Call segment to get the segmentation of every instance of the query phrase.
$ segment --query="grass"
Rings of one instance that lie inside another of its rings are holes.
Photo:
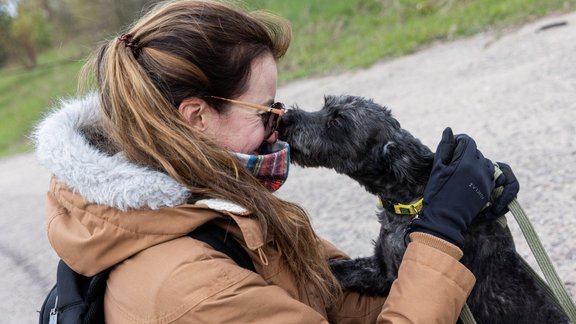
[[[263,8],[287,18],[293,26],[293,43],[286,56],[279,64],[281,83],[314,75],[324,75],[357,68],[365,68],[382,59],[405,55],[435,41],[471,35],[486,30],[498,30],[532,20],[548,13],[575,10],[576,0],[314,0],[292,0],[288,1],[268,0],[246,0],[241,3],[251,9]],[[58,97],[73,95],[76,88],[77,73],[83,63],[77,59],[85,49],[67,44],[43,53],[40,57],[40,67],[30,71],[11,69],[0,70],[0,157],[31,150],[26,136],[47,108],[54,104]]]
[[[27,137],[35,124],[46,110],[55,103],[58,97],[74,95],[77,81],[76,76],[83,62],[73,61],[44,67],[40,67],[30,71],[23,71],[3,73],[0,77],[0,157],[28,151],[32,149]]]

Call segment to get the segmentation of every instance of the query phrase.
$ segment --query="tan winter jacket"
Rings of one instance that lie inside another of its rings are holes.
[[[108,280],[105,298],[106,323],[416,323],[455,323],[474,282],[474,276],[457,260],[462,254],[455,246],[425,234],[413,234],[388,299],[367,297],[347,292],[338,304],[327,307],[313,291],[299,286],[283,262],[273,242],[264,240],[259,223],[242,207],[221,200],[204,200],[193,205],[185,204],[188,191],[166,175],[127,163],[121,154],[109,155],[101,151],[90,140],[90,127],[97,124],[97,98],[91,96],[67,102],[40,125],[35,134],[38,158],[55,176],[50,185],[47,209],[48,236],[55,251],[73,269],[85,275],[93,275],[109,267],[114,267]],[[227,256],[214,250],[206,243],[192,239],[186,235],[209,220],[226,229],[246,248],[252,258],[256,273],[242,268]],[[347,258],[344,254],[327,242],[321,242],[328,258]]]

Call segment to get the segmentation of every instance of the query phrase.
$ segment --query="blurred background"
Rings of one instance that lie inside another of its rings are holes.
[[[432,42],[447,40],[488,30],[503,30],[554,12],[565,12],[575,10],[576,0],[288,0],[247,0],[232,2],[249,9],[265,9],[287,18],[292,24],[294,34],[292,47],[279,66],[281,83],[312,76],[326,75],[368,66],[379,60],[410,53]],[[158,1],[141,0],[0,0],[0,157],[31,151],[27,135],[38,119],[62,96],[72,96],[76,91],[77,75],[86,57],[100,41],[116,37],[135,19]]]
[[[246,0],[233,2],[249,9],[264,9],[289,19],[293,28],[293,43],[279,65],[281,86],[279,99],[306,107],[320,107],[323,94],[346,93],[371,97],[390,106],[404,127],[432,148],[445,125],[458,125],[458,129],[481,136],[484,154],[513,165],[523,186],[521,201],[573,297],[576,293],[576,216],[576,144],[574,140],[576,112],[576,68],[574,64],[576,20],[576,0]],[[112,39],[124,32],[130,23],[158,1],[147,0],[0,0],[0,180],[0,288],[2,323],[31,323],[36,321],[36,311],[54,282],[57,257],[48,242],[42,220],[49,174],[28,154],[32,149],[27,136],[44,113],[57,104],[58,99],[76,94],[77,75],[85,60],[100,41]],[[371,239],[377,236],[378,226],[374,216],[376,200],[355,182],[330,170],[292,167],[290,179],[279,194],[285,199],[299,203],[308,211],[319,233],[353,256],[364,256],[372,251]],[[520,253],[534,266],[518,228],[510,222]],[[562,22],[566,27],[539,31]]]

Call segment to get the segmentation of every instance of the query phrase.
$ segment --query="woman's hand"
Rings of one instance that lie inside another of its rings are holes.
[[[434,235],[462,247],[464,234],[472,221],[480,212],[489,200],[495,185],[494,178],[494,167],[492,162],[484,157],[481,152],[477,149],[475,141],[465,134],[454,136],[451,129],[447,128],[443,132],[442,139],[437,148],[429,181],[424,192],[424,206],[419,216],[414,220],[409,229],[410,232],[418,231]]]
[[[511,168],[507,163],[497,162],[498,167],[502,172],[495,181],[495,188],[503,187],[502,193],[493,199],[492,204],[481,212],[481,218],[488,220],[494,220],[504,215],[509,211],[507,207],[517,195],[520,189],[519,183]]]

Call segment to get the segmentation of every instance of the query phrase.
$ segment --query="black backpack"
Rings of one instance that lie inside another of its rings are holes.
[[[57,271],[57,282],[45,299],[41,308],[39,318],[39,324],[104,323],[104,312],[103,303],[106,284],[110,269],[105,270],[91,277],[86,277],[75,272],[60,259]],[[229,236],[225,230],[211,223],[207,223],[188,234],[193,238],[209,244],[216,250],[229,256],[241,267],[255,272],[254,266],[248,254],[236,240]]]

